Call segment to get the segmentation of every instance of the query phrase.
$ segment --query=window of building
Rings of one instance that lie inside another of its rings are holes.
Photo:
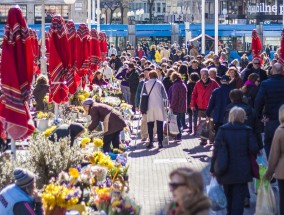
[[[0,23],[5,24],[7,20],[8,13],[10,8],[16,6],[13,4],[0,4]],[[19,5],[22,11],[24,17],[26,18],[27,16],[27,5]]]
[[[147,3],[143,3],[143,8],[145,13],[147,13],[148,12]]]
[[[46,20],[44,20],[48,23],[50,23],[52,18],[55,14],[60,14],[64,19],[68,19],[68,15],[69,7],[68,5],[45,5]],[[41,23],[41,5],[35,5],[35,11],[34,16],[35,24],[37,24]]]
[[[160,13],[161,13],[161,3],[157,3],[157,12]]]
[[[154,3],[152,7],[152,12],[156,12],[155,3]]]
[[[166,3],[162,3],[162,12],[165,13],[166,13]]]

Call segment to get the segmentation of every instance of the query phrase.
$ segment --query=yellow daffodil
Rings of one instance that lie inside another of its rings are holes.
[[[75,168],[69,168],[69,175],[76,179],[80,176],[80,175],[79,171]]]
[[[78,99],[81,101],[85,100],[85,96],[83,95],[78,95]]]
[[[94,142],[94,145],[98,148],[99,148],[103,146],[103,140],[101,139],[95,138],[93,142]]]
[[[91,139],[87,137],[85,139],[84,137],[81,141],[81,145],[85,144],[83,145],[85,145],[89,143],[90,143]]]
[[[49,137],[52,132],[58,127],[55,126],[53,126],[51,127],[47,129],[45,129],[47,130],[42,133],[47,137]]]

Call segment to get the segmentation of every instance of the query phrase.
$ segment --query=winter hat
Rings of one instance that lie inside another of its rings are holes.
[[[227,75],[223,75],[220,80],[221,81],[225,82],[229,82],[230,80],[228,76]]]
[[[21,188],[23,188],[27,187],[33,183],[34,181],[35,175],[31,172],[28,170],[20,168],[16,168],[14,171],[15,184]]]
[[[93,99],[89,98],[85,100],[84,100],[82,104],[83,106],[92,105],[93,105],[94,102]]]

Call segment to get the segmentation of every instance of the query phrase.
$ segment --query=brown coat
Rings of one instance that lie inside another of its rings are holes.
[[[284,179],[284,123],[282,123],[277,129],[275,132],[273,140],[269,157],[267,173],[266,174],[269,178],[275,174],[274,177],[277,179]]]
[[[46,95],[49,91],[49,85],[43,84],[37,84],[33,92],[34,97],[36,102],[36,110],[39,111],[44,111],[44,104],[43,100]]]
[[[95,103],[92,106],[89,111],[89,115],[91,116],[92,121],[88,128],[89,131],[92,131],[98,126],[99,122],[103,122],[106,116],[111,112],[109,119],[108,130],[104,135],[107,135],[115,133],[115,132],[123,130],[124,127],[126,127],[126,125],[122,116],[121,113],[116,110],[110,106],[105,104]]]

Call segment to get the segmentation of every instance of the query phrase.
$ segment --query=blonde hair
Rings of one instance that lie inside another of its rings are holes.
[[[243,108],[239,107],[234,107],[230,110],[229,115],[229,120],[228,118],[229,123],[239,122],[244,123],[244,122],[246,119],[246,113]]]
[[[279,109],[279,119],[280,123],[284,123],[284,105],[282,105]]]

